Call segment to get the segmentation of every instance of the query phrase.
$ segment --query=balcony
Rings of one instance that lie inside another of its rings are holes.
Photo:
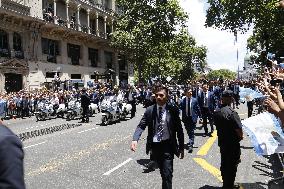
[[[22,51],[17,51],[13,52],[15,53],[15,58],[24,59],[24,52]]]
[[[11,57],[11,53],[10,53],[9,49],[4,48],[0,48],[0,57]]]
[[[55,55],[47,55],[47,61],[53,63],[57,63],[57,60]]]
[[[26,6],[24,1],[22,0],[1,0],[1,8],[11,11],[15,12],[20,14],[29,16],[30,14],[30,7]]]
[[[89,0],[89,4],[97,8],[98,9],[108,13],[112,14],[115,12],[105,4],[98,3],[94,0]]]

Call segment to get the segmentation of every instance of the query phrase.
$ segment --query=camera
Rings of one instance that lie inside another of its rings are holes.
[[[282,83],[282,80],[280,79],[274,79],[270,81],[270,83],[272,86],[276,86],[278,84]]]

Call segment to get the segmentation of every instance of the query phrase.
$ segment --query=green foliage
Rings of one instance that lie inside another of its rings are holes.
[[[228,79],[233,80],[231,79],[235,79],[237,74],[236,73],[236,72],[231,71],[227,69],[221,69],[219,70],[212,70],[212,71],[208,73],[207,78],[210,80],[215,80],[219,78]]]
[[[193,37],[187,32],[187,28],[185,26],[185,22],[188,17],[185,12],[180,8],[178,0],[117,0],[118,5],[124,10],[124,14],[119,16],[115,27],[116,29],[112,36],[112,46],[116,48],[128,57],[128,61],[133,62],[135,66],[135,70],[140,81],[145,80],[152,76],[158,76],[163,78],[170,76],[176,79],[187,78],[191,77],[193,73],[191,62],[196,57],[202,64],[205,64],[206,54],[207,51],[205,47],[198,47]]]
[[[275,5],[280,0],[246,0],[248,1],[240,0],[208,0],[209,5],[209,9],[207,11],[207,16],[206,25],[210,27],[216,27],[223,30],[228,30],[234,32],[236,31],[245,32],[252,24],[254,28],[254,33],[248,41],[248,48],[257,52],[265,48],[267,51],[274,52],[279,56],[283,56],[284,44],[284,9]]]

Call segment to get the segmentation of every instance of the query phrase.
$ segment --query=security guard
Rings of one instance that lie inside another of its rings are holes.
[[[84,122],[88,123],[89,121],[89,111],[90,99],[87,93],[86,94],[86,90],[84,87],[82,90],[81,99],[82,115],[82,122]]]
[[[240,157],[241,153],[240,146],[240,142],[243,138],[242,125],[238,114],[231,108],[231,104],[233,101],[233,91],[227,90],[222,93],[221,104],[221,108],[215,111],[214,116],[214,120],[217,130],[218,140],[218,144],[220,148],[221,158],[221,168],[220,168],[223,181],[223,188],[227,189],[240,188],[236,185],[234,185],[235,177],[236,177],[237,167],[240,162]]]

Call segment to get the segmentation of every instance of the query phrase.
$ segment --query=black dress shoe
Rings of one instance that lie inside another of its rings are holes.
[[[188,153],[192,153],[193,151],[193,146],[191,144],[188,148]]]
[[[156,162],[152,160],[145,166],[151,171],[154,171],[155,170],[157,166],[156,167]]]

